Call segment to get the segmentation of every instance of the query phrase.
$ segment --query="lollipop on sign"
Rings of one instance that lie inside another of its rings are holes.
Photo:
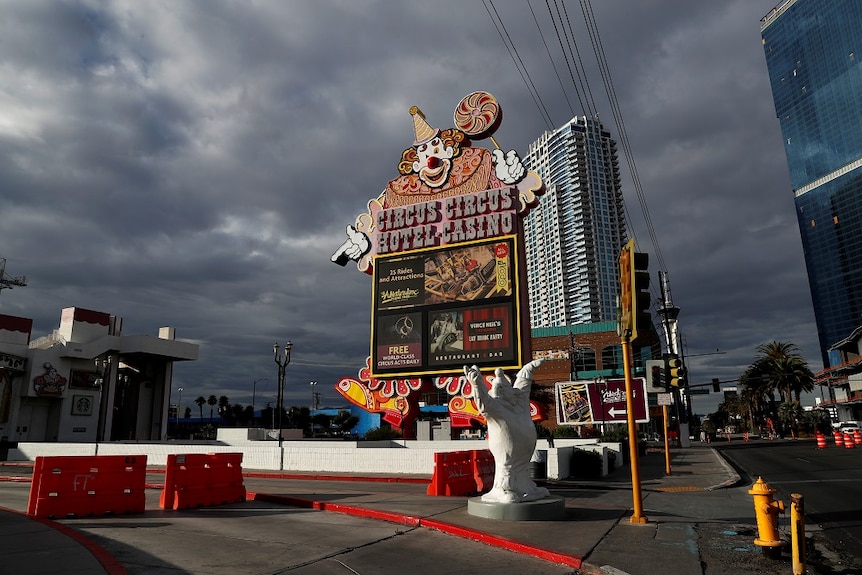
[[[454,123],[456,127],[466,134],[477,139],[489,138],[497,149],[501,148],[491,135],[498,128],[502,119],[502,110],[497,100],[492,94],[482,91],[478,91],[465,96],[459,103],[454,112]]]
[[[502,110],[495,97],[488,92],[478,91],[465,96],[455,109],[454,120],[456,127],[469,136],[480,138],[489,138],[496,148],[492,153],[496,176],[503,182],[509,185],[514,184],[522,180],[526,173],[520,158],[514,150],[504,153],[500,146],[491,135],[498,127],[502,118]]]

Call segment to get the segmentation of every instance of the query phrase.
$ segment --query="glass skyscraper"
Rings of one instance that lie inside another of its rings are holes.
[[[851,335],[855,328],[862,326],[862,66],[862,0],[784,0],[761,20],[761,33],[777,117],[780,123],[795,201],[824,366],[833,365],[839,361],[837,353],[830,355],[829,347]]]
[[[627,239],[616,144],[600,121],[578,116],[556,130],[546,132],[530,146],[524,161],[525,166],[539,174],[547,187],[547,192],[525,220],[525,241],[531,326],[535,328],[617,321],[618,262],[620,251]]]

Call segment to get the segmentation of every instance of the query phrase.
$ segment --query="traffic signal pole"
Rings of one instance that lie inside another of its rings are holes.
[[[668,428],[668,406],[663,404],[662,409],[664,432],[664,448],[666,468],[666,475],[671,476],[671,461],[669,445]]]
[[[630,519],[631,523],[644,524],[648,521],[643,511],[638,452],[638,442],[633,393],[632,358],[632,342],[637,339],[640,327],[642,333],[646,331],[650,322],[649,315],[649,275],[647,271],[648,261],[647,254],[636,252],[633,238],[622,248],[619,259],[620,276],[620,293],[618,321],[618,333],[621,339],[625,381],[626,403],[626,411],[632,480],[633,514]]]
[[[637,430],[635,418],[635,411],[633,397],[633,386],[631,364],[631,343],[628,335],[624,334],[622,338],[622,346],[626,393],[626,409],[631,467],[633,503],[633,514],[630,519],[631,523],[645,524],[649,520],[644,516],[639,469],[638,446]]]

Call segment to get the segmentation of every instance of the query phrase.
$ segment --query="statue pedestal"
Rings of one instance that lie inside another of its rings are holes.
[[[565,501],[563,497],[551,496],[538,500],[515,503],[507,503],[485,502],[478,497],[468,499],[468,514],[491,519],[511,521],[541,521],[560,520],[565,518]]]

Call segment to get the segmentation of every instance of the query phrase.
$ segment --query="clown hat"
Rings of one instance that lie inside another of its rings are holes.
[[[416,106],[412,106],[408,112],[413,116],[414,130],[416,138],[412,145],[416,146],[420,145],[439,135],[439,129],[432,128],[425,120],[425,117],[421,110]]]

